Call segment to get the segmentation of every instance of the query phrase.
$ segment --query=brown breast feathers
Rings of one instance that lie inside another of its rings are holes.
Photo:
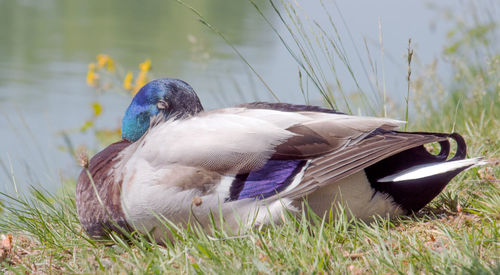
[[[98,238],[106,235],[106,232],[110,230],[120,232],[119,226],[129,230],[129,226],[126,221],[121,206],[120,195],[122,182],[112,173],[113,168],[120,159],[118,156],[121,151],[131,144],[131,142],[123,140],[110,145],[106,148],[97,154],[90,160],[88,168],[82,169],[76,187],[76,203],[78,215],[81,223],[83,227],[90,236]],[[92,180],[88,177],[90,173]]]

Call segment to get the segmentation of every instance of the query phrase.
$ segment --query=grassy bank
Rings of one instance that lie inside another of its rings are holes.
[[[472,157],[481,156],[490,161],[490,165],[472,169],[456,177],[439,196],[423,210],[412,216],[388,219],[380,217],[370,224],[354,219],[348,219],[343,211],[339,210],[339,219],[328,223],[318,218],[310,220],[289,218],[283,225],[256,229],[236,238],[228,237],[225,232],[215,229],[208,234],[194,229],[178,229],[174,243],[159,245],[142,236],[134,236],[128,241],[114,235],[108,240],[98,242],[89,238],[82,230],[77,217],[74,198],[74,180],[68,180],[57,194],[36,190],[24,195],[0,195],[7,203],[0,215],[0,259],[0,273],[228,273],[279,273],[309,274],[327,272],[360,274],[365,273],[452,273],[500,274],[500,48],[489,43],[489,36],[494,28],[481,32],[485,27],[479,23],[454,34],[459,44],[453,41],[443,54],[453,65],[452,79],[441,80],[431,67],[420,75],[413,75],[410,120],[410,130],[427,131],[454,131],[462,134],[469,145],[468,155]],[[333,99],[334,90],[317,73],[318,88],[326,101]],[[303,65],[301,76],[314,75],[306,61],[302,59]],[[403,118],[406,108],[404,103],[390,112]],[[470,52],[479,52],[481,62]],[[329,106],[343,105],[330,101]]]

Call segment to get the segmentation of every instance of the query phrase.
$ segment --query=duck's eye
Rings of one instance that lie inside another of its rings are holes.
[[[162,100],[161,100],[157,103],[157,107],[159,110],[163,110],[168,108],[168,103],[166,101]]]

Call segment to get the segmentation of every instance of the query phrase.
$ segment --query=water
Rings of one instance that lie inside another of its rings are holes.
[[[127,0],[102,1],[98,0],[80,1],[46,0],[34,1],[0,0],[0,159],[1,163],[0,190],[12,190],[11,174],[15,175],[20,188],[24,190],[29,185],[40,185],[52,191],[61,184],[60,178],[75,178],[79,169],[69,154],[58,149],[64,142],[58,131],[77,129],[91,114],[90,103],[97,100],[103,104],[104,112],[98,123],[98,128],[117,127],[131,98],[113,93],[101,94],[86,86],[85,79],[88,64],[100,53],[110,54],[125,70],[136,70],[137,64],[150,57],[153,63],[153,72],[156,77],[178,77],[190,83],[198,93],[205,107],[209,109],[257,100],[273,100],[270,95],[223,40],[197,21],[191,12],[173,1],[156,0],[143,2]],[[339,6],[357,46],[363,51],[363,38],[367,39],[376,59],[381,55],[378,49],[378,19],[382,24],[386,59],[385,68],[388,90],[396,102],[401,102],[406,90],[406,61],[404,57],[409,36],[415,43],[420,62],[427,63],[441,53],[448,24],[419,1],[383,0],[378,1],[339,1]],[[297,67],[264,21],[247,1],[199,0],[189,2],[226,35],[264,77],[282,101],[296,103],[305,102],[298,88]],[[92,135],[74,131],[69,135],[74,145],[83,144],[96,149],[98,144]],[[303,0],[304,10],[313,17],[317,14],[319,22],[326,20],[319,5],[305,5]],[[263,11],[274,22],[279,22],[272,9],[265,5]],[[319,96],[312,93],[311,102],[321,104]],[[354,48],[348,48],[348,55],[355,57]],[[342,36],[349,40],[345,28],[341,28]],[[443,5],[456,3],[450,0],[443,1]],[[367,85],[366,80],[362,80],[362,85]],[[359,64],[353,67],[359,71]]]

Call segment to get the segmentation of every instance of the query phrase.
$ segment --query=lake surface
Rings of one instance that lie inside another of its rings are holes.
[[[30,185],[41,186],[54,191],[61,183],[60,178],[76,178],[79,168],[69,154],[58,149],[65,144],[59,131],[76,129],[69,136],[73,144],[99,149],[93,134],[82,134],[76,130],[92,115],[91,102],[98,101],[103,104],[103,112],[96,127],[119,127],[122,114],[130,102],[130,97],[113,93],[97,93],[85,84],[88,64],[95,61],[95,55],[102,53],[107,54],[117,61],[123,69],[137,71],[137,65],[149,57],[152,61],[154,77],[178,77],[190,83],[198,93],[205,107],[209,109],[258,100],[274,100],[264,87],[224,41],[198,21],[191,11],[172,1],[91,0],[83,1],[43,0],[35,1],[0,0],[0,191],[13,191],[12,174],[21,191]],[[340,27],[341,36],[346,39],[347,55],[357,60],[354,46],[364,52],[363,38],[367,41],[375,60],[380,64],[379,21],[382,27],[385,62],[384,69],[388,92],[394,102],[401,102],[406,92],[406,54],[408,38],[413,38],[416,55],[421,63],[429,63],[441,53],[449,25],[435,9],[430,9],[421,1],[384,0],[380,1],[337,1],[338,6],[353,38],[354,47],[334,5],[326,1]],[[300,93],[296,64],[269,27],[248,1],[200,0],[188,2],[202,13],[209,23],[221,30],[257,70],[283,102],[304,103],[304,96]],[[317,1],[299,1],[306,14],[322,23],[328,20]],[[285,31],[271,7],[260,1],[263,12],[281,31]],[[309,98],[312,103],[323,104],[318,94],[312,93]],[[440,5],[454,9],[452,0],[440,1]],[[360,73],[360,65],[353,62],[354,73]],[[346,79],[347,90],[354,89],[352,81]],[[361,81],[362,86],[369,85],[366,79]]]

